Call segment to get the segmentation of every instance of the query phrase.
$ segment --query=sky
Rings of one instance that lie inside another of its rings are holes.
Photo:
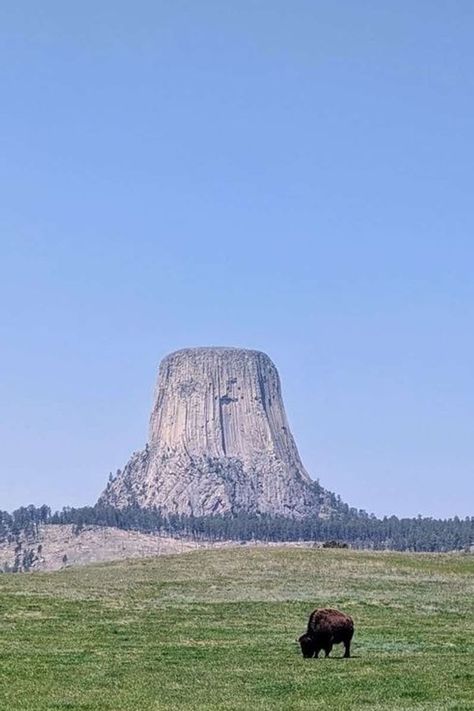
[[[169,351],[188,346],[223,345],[256,348],[269,354],[280,372],[287,415],[303,461],[310,474],[352,506],[382,515],[452,517],[474,515],[474,214],[473,210],[474,4],[469,0],[360,0],[238,0],[51,1],[6,0],[0,4],[0,377],[0,509],[46,503],[56,508],[94,504],[110,472],[123,467],[132,451],[144,447],[158,363]]]

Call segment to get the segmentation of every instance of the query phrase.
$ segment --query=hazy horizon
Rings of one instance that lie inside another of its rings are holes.
[[[49,0],[38,5],[4,4],[0,9],[0,49],[4,110],[0,115],[2,209],[0,213],[0,383],[0,509],[46,503],[56,508],[94,504],[110,473],[124,466],[132,451],[144,447],[157,368],[162,357],[178,348],[217,345],[263,349],[279,369],[288,419],[306,470],[350,505],[380,515],[451,517],[474,515],[473,240],[472,184],[474,168],[472,132],[474,65],[472,35],[474,6],[466,1],[402,3],[260,2],[109,2],[68,5]]]

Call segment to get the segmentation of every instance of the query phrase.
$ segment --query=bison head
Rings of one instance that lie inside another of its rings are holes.
[[[302,655],[306,658],[310,658],[314,656],[315,650],[315,644],[313,639],[309,634],[304,634],[299,637],[298,641],[301,647]]]

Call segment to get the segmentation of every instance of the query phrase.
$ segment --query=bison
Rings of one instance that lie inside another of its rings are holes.
[[[334,644],[343,643],[345,648],[345,652],[343,656],[346,658],[350,657],[350,646],[354,631],[354,625],[351,617],[335,609],[326,609],[317,609],[312,612],[310,616],[306,633],[299,638],[302,653],[305,658],[318,657],[319,653],[322,649],[325,651],[325,656],[328,657]]]

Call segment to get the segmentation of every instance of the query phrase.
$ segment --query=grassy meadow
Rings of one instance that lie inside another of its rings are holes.
[[[474,709],[474,556],[464,555],[379,553],[339,550],[240,547],[64,570],[56,573],[6,574],[0,575],[0,711],[134,711],[204,709],[214,710],[305,709],[398,709],[449,710]],[[308,614],[317,606],[335,606],[354,616],[356,627],[352,659],[342,659],[342,646],[335,646],[330,658],[303,660],[294,639],[305,630]]]

